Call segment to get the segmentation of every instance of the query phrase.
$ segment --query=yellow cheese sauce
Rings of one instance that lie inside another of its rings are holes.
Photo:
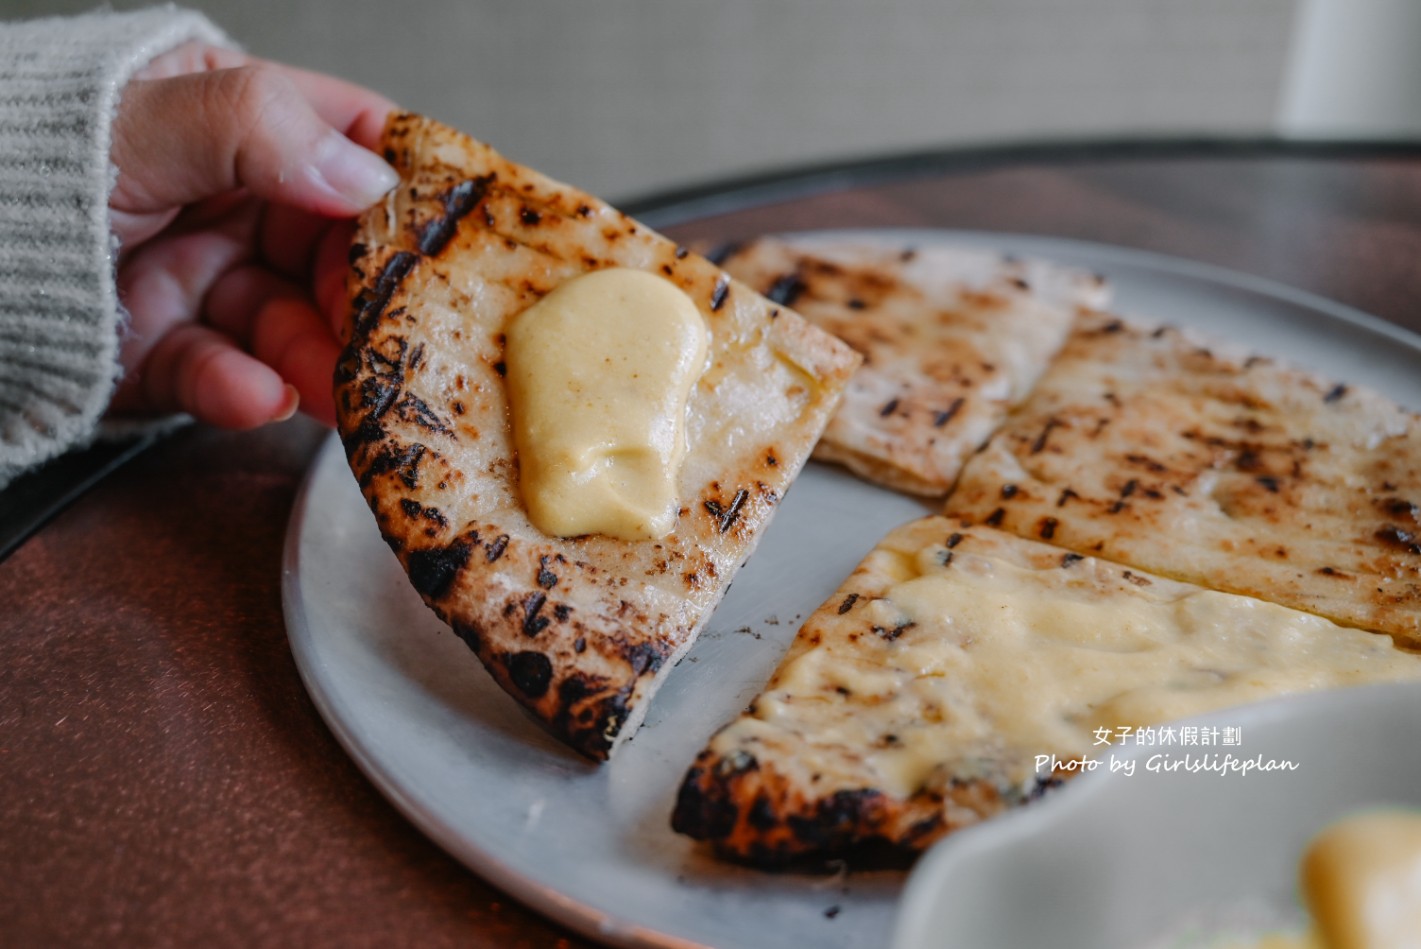
[[[1304,933],[1272,933],[1248,940],[1231,939],[1214,945],[1214,949],[1421,949],[1421,812],[1382,810],[1348,816],[1327,827],[1311,841],[1300,862],[1300,880],[1303,899],[1314,925]]]
[[[705,368],[709,332],[691,298],[669,282],[643,271],[615,268],[590,272],[566,282],[517,316],[508,329],[505,356],[511,415],[520,468],[521,489],[530,520],[543,531],[560,537],[597,533],[628,540],[660,539],[672,530],[678,512],[677,479],[686,451],[685,418],[690,393]]]
[[[1421,812],[1379,811],[1352,816],[1328,827],[1312,842],[1302,860],[1301,879],[1305,901],[1312,915],[1321,945],[1331,949],[1421,949]]]
[[[802,634],[755,709],[765,724],[802,735],[817,748],[808,750],[809,766],[832,776],[838,749],[864,749],[837,770],[867,767],[883,791],[906,796],[951,778],[981,777],[1008,791],[1049,775],[1038,755],[1065,762],[1102,756],[1098,729],[1151,725],[1287,693],[1382,680],[1421,680],[1421,656],[1400,652],[1385,636],[1337,626],[1322,618],[1247,598],[1142,575],[1087,558],[1063,567],[1057,551],[1046,568],[1033,567],[1018,551],[1042,551],[1042,546],[978,528],[953,551],[938,542],[917,548],[903,542],[947,522],[936,518],[895,532],[865,563],[881,592],[843,610],[825,608],[807,626],[820,640],[811,645]],[[1160,751],[1206,753],[1245,750],[1175,747]]]

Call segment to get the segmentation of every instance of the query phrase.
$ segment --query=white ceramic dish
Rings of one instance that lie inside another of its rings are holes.
[[[1296,697],[1210,715],[1198,722],[1241,729],[1242,743],[1234,747],[1134,746],[1114,760],[1135,762],[1135,772],[1099,770],[1028,808],[947,838],[920,861],[906,889],[893,949],[1167,949],[1216,945],[1223,936],[1301,926],[1305,918],[1295,896],[1298,860],[1310,838],[1340,816],[1378,806],[1421,808],[1421,756],[1414,747],[1421,718],[1421,687],[1390,684]],[[1163,771],[1159,760],[1181,760],[1187,752],[1296,764],[1298,770],[1240,773]]]
[[[618,946],[759,948],[885,946],[890,938],[904,877],[894,873],[855,874],[842,878],[767,874],[714,862],[669,830],[668,820],[679,779],[706,739],[757,693],[797,628],[887,530],[930,509],[921,502],[870,486],[831,468],[811,464],[789,493],[762,544],[688,657],[673,671],[638,735],[605,767],[592,766],[550,739],[494,686],[467,650],[420,602],[382,541],[346,467],[339,445],[332,439],[314,463],[291,521],[285,560],[284,607],[293,652],[312,699],[340,741],[373,782],[413,823],[470,867],[523,902],[577,930]],[[858,236],[912,244],[955,242],[1100,270],[1116,285],[1117,309],[1144,319],[1188,325],[1322,370],[1339,379],[1365,382],[1412,406],[1421,406],[1421,345],[1407,333],[1344,307],[1257,279],[1149,254],[1064,240],[936,231],[861,232]]]

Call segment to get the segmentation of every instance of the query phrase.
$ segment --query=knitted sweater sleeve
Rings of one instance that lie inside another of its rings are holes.
[[[93,439],[116,382],[118,342],[124,319],[115,284],[115,251],[106,202],[116,174],[109,160],[112,120],[126,80],[154,57],[191,39],[225,45],[227,39],[201,15],[167,6],[126,13],[99,12],[77,17],[0,23],[0,487],[24,470]]]

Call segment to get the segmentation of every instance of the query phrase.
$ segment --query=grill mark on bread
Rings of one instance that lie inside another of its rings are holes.
[[[1129,479],[1122,488],[1117,499],[1108,511],[1112,514],[1119,513],[1127,507],[1126,499],[1133,495],[1138,485],[1137,479]]]
[[[488,175],[460,182],[439,196],[444,213],[429,220],[421,228],[418,240],[418,246],[421,253],[427,256],[436,256],[442,252],[457,231],[460,220],[469,214],[484,199],[490,185],[495,179],[496,175]]]
[[[1394,525],[1387,525],[1374,533],[1376,538],[1386,544],[1413,554],[1421,555],[1421,541],[1419,541],[1417,532],[1403,529]]]
[[[723,275],[715,281],[710,300],[710,311],[715,312],[720,310],[728,297],[730,286],[729,278]]]
[[[1047,419],[1043,428],[1031,447],[1031,454],[1039,454],[1046,448],[1050,434],[1055,428],[1060,427],[1063,423],[1054,417]]]
[[[407,488],[414,489],[420,487],[420,467],[428,451],[426,445],[416,443],[402,447],[392,444],[382,445],[367,464],[358,481],[363,488],[367,487],[383,474],[394,473]],[[346,442],[347,455],[351,453],[352,445],[358,441],[349,438]]]
[[[620,655],[638,675],[658,671],[664,663],[667,655],[664,645],[653,641],[643,641],[633,642],[623,638],[614,638],[613,642]]]
[[[548,569],[548,562],[551,558],[547,555],[539,556],[539,568],[536,577],[536,583],[545,590],[550,590],[558,583],[558,576]],[[563,560],[562,555],[556,555],[558,560]]]
[[[872,625],[870,628],[873,633],[886,641],[893,641],[897,639],[907,630],[916,626],[915,622],[904,620],[891,627],[887,627],[879,625]]]
[[[718,500],[712,499],[704,502],[704,508],[716,520],[719,533],[725,534],[733,526],[740,516],[741,509],[748,496],[748,490],[740,489],[733,497],[729,507],[723,506]]]
[[[407,570],[411,583],[419,593],[433,600],[441,599],[448,593],[458,575],[465,567],[469,561],[472,545],[469,540],[460,540],[446,546],[409,551],[407,555]]]
[[[397,251],[384,265],[373,290],[362,289],[354,301],[352,347],[363,344],[375,322],[380,319],[393,296],[418,261],[417,255],[407,251]]]
[[[1387,499],[1378,499],[1377,504],[1390,516],[1398,518],[1407,518],[1421,527],[1421,507],[1410,501],[1400,498],[1389,498]]]
[[[933,427],[937,428],[941,428],[945,426],[959,413],[965,402],[965,397],[958,397],[945,409],[935,413],[933,420]]]
[[[427,536],[433,536],[437,533],[435,528],[444,529],[449,526],[449,522],[442,512],[432,506],[423,506],[417,501],[403,497],[400,501],[400,507],[407,517],[426,521],[433,525],[425,530]]]
[[[542,653],[534,651],[522,651],[511,655],[505,660],[510,678],[515,686],[528,698],[535,699],[543,697],[547,692],[553,676],[552,664],[549,658]]]
[[[626,717],[629,690],[614,688],[606,678],[582,672],[572,672],[560,682],[557,688],[557,710],[552,723],[556,730],[572,737],[572,741],[577,747],[605,750],[610,747],[609,734],[615,732],[615,724]]]
[[[545,629],[551,622],[548,618],[539,615],[547,599],[546,594],[540,591],[531,594],[524,600],[522,630],[524,634],[530,637],[535,637]]]
[[[1131,463],[1145,468],[1154,473],[1163,473],[1168,470],[1165,465],[1147,456],[1137,453],[1130,453],[1125,456],[1126,460]]]
[[[765,294],[767,298],[782,305],[792,307],[796,301],[805,290],[805,285],[798,270],[780,276],[772,283]]]
[[[447,435],[453,433],[450,425],[444,420],[423,400],[411,394],[405,394],[395,406],[401,419],[424,429],[430,433]]]

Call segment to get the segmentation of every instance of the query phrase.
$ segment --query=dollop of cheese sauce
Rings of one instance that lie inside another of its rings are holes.
[[[1314,919],[1319,944],[1330,949],[1421,949],[1421,813],[1402,811],[1378,811],[1350,816],[1326,828],[1310,843],[1301,863],[1301,882],[1306,903]]]
[[[519,458],[521,489],[530,520],[546,533],[564,537],[596,533],[627,540],[657,539],[672,531],[678,512],[677,480],[686,452],[685,419],[689,395],[705,368],[709,333],[693,301],[671,282],[639,270],[614,268],[590,272],[564,283],[516,317],[508,329],[505,358],[513,432]]]
[[[1300,880],[1303,898],[1314,923],[1307,932],[1272,933],[1248,940],[1232,939],[1216,944],[1213,949],[1421,949],[1421,813],[1413,811],[1385,810],[1355,814],[1329,825],[1310,842],[1300,862]]]

